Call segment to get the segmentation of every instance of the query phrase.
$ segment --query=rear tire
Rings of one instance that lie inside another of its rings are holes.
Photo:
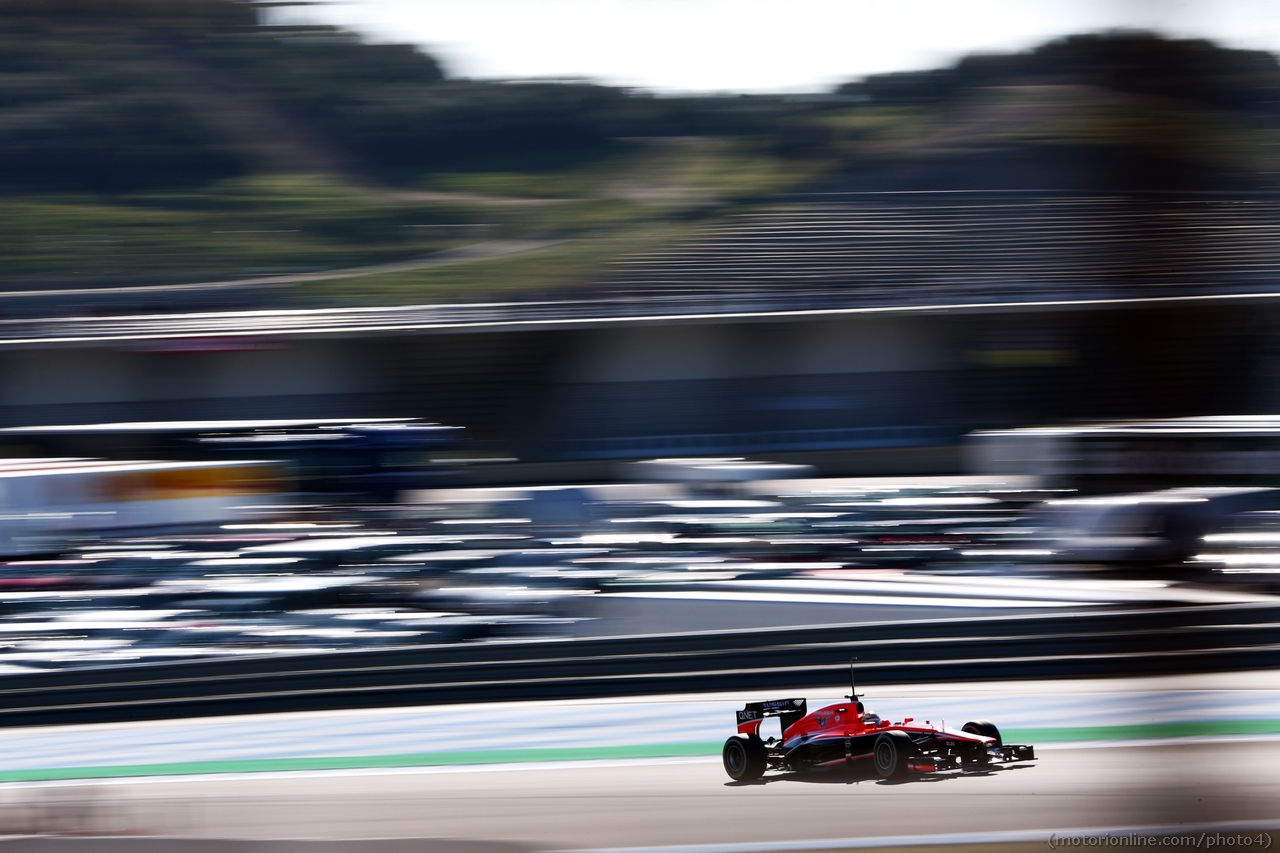
[[[997,727],[989,721],[985,720],[979,720],[966,723],[960,730],[965,733],[978,735],[993,738],[995,742],[994,746],[1003,746],[1001,735]]]
[[[873,761],[878,775],[883,779],[899,779],[906,775],[910,756],[912,751],[912,743],[910,737],[904,731],[882,732],[876,739],[873,746]]]
[[[722,758],[725,771],[734,781],[744,782],[759,779],[763,774],[767,766],[767,747],[757,735],[738,735],[728,737],[722,751]]]

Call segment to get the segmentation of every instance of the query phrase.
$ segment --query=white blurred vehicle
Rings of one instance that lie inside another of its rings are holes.
[[[1256,487],[1188,487],[1138,493],[1054,500],[1041,505],[1056,559],[1074,562],[1152,566],[1173,566],[1190,562],[1201,548],[1204,537],[1222,529],[1238,513],[1280,508],[1280,489]]]
[[[262,461],[192,462],[123,461],[68,458],[16,459],[0,461],[0,556],[51,552],[64,547],[74,536],[95,531],[136,529],[228,521],[237,518],[237,508],[248,504],[263,505],[273,503],[283,490],[283,478],[276,465]]]

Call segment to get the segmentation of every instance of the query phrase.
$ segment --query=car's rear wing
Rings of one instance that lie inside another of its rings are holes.
[[[802,698],[793,698],[746,704],[743,710],[737,712],[737,722],[740,728],[744,725],[762,720],[767,717],[778,716],[784,731],[795,722],[805,716],[807,712],[807,701]]]

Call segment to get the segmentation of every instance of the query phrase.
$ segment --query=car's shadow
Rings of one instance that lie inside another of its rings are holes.
[[[854,784],[869,782],[884,786],[896,786],[918,784],[936,784],[973,777],[990,777],[1001,773],[1028,768],[1033,764],[1009,764],[1005,765],[990,765],[980,769],[919,773],[911,773],[900,779],[880,779],[871,766],[858,764],[848,768],[841,767],[826,770],[786,771],[767,775],[759,779],[747,782],[732,781],[725,783],[725,787],[742,787],[759,786],[784,782],[791,782],[811,784]]]

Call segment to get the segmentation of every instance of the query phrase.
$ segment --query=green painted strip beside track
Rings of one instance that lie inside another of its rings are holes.
[[[1280,734],[1280,720],[1256,719],[1250,720],[1190,721],[1086,727],[1059,727],[1012,729],[1002,731],[1002,739],[1010,743],[1028,743],[1073,742],[1103,740],[1137,740],[1208,736]]]
[[[239,773],[478,765],[516,763],[705,756],[719,755],[722,743],[659,744],[444,752],[391,755],[312,757],[181,762],[152,764],[0,770],[0,783],[62,780]],[[1012,729],[1001,732],[1006,742],[1039,744],[1116,740],[1145,740],[1188,737],[1280,734],[1280,720],[1194,721],[1109,726]]]
[[[228,773],[297,771],[494,764],[534,762],[597,760],[719,755],[722,744],[693,743],[686,744],[628,745],[603,747],[551,748],[445,752],[393,755],[310,757],[183,762],[141,765],[47,768],[0,771],[0,782],[34,781]]]

